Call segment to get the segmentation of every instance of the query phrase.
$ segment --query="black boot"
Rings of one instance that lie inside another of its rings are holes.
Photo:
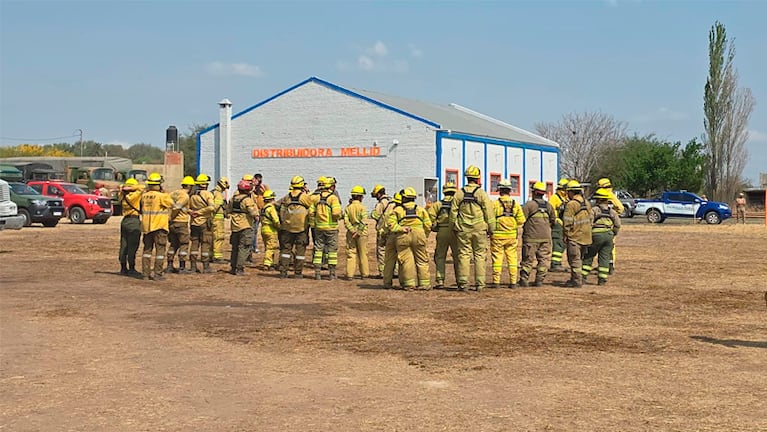
[[[127,268],[127,263],[123,262],[120,263],[121,267],[120,274],[123,275],[128,275],[129,273],[128,266]]]
[[[329,268],[329,272],[330,280],[335,280],[336,278],[336,266],[334,265],[329,265],[328,268]]]
[[[525,271],[521,271],[520,274],[520,278],[518,284],[522,287],[527,287],[529,286],[528,281],[529,275],[530,274]]]

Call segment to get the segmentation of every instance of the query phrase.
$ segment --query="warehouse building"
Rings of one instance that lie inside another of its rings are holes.
[[[344,88],[312,76],[306,80],[232,116],[232,103],[226,99],[219,103],[219,123],[198,133],[198,170],[216,178],[226,176],[235,180],[246,174],[262,173],[265,181],[279,196],[287,192],[291,176],[302,175],[313,189],[317,177],[336,176],[341,197],[347,197],[352,186],[360,184],[368,191],[377,183],[383,184],[390,193],[409,185],[419,190],[419,201],[439,199],[441,187],[447,180],[464,185],[463,171],[468,165],[477,165],[482,171],[482,186],[490,193],[495,193],[495,187],[502,178],[508,178],[513,186],[513,196],[522,202],[528,198],[530,182],[542,180],[552,192],[558,178],[559,148],[555,142],[456,104],[438,105],[369,91]]]

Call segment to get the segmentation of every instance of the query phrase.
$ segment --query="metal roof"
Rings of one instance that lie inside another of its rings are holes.
[[[559,148],[558,144],[541,136],[456,104],[440,105],[405,98],[367,90],[345,88],[316,77],[311,77],[252,106],[232,116],[233,120],[281,96],[309,83],[314,83],[349,96],[358,98],[422,122],[432,127],[457,133],[493,138],[500,140],[534,144]],[[200,146],[199,137],[219,127],[218,123],[198,132],[198,151]]]
[[[535,134],[486,115],[477,112],[457,104],[439,105],[366,90],[354,89],[352,91],[366,97],[415,115],[429,120],[440,125],[441,129],[455,132],[488,137],[511,141],[559,147],[557,143]]]

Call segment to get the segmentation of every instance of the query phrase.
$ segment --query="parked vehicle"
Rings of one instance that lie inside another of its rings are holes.
[[[23,216],[17,214],[17,205],[10,199],[10,185],[4,180],[0,179],[0,230],[7,229],[22,229],[25,220]]]
[[[645,215],[650,223],[662,223],[668,218],[686,218],[700,220],[704,220],[709,224],[719,224],[724,220],[732,217],[732,211],[728,204],[718,202],[708,201],[693,193],[685,191],[667,191],[662,193],[660,197],[653,199],[638,199],[633,213],[637,215]]]
[[[636,205],[635,199],[629,192],[620,190],[614,190],[613,192],[617,197],[624,207],[624,212],[619,217],[632,218],[634,215],[634,208]],[[589,199],[592,205],[596,205],[593,196]]]
[[[55,227],[63,216],[64,212],[64,206],[62,198],[51,198],[40,195],[38,192],[24,183],[13,182],[8,184],[10,185],[10,190],[11,200],[17,204],[18,210],[18,214],[24,216],[25,220],[24,226],[29,226],[33,223],[40,223],[46,227]]]
[[[113,211],[110,198],[89,194],[75,184],[71,183],[44,181],[32,181],[27,184],[42,195],[61,198],[62,197],[65,209],[65,215],[69,217],[70,221],[75,224],[81,224],[86,220],[90,219],[97,224],[101,224],[106,223]]]

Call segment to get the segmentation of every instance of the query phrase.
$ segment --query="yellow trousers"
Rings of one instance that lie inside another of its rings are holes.
[[[225,241],[225,232],[224,219],[214,217],[212,225],[213,241],[213,259],[223,259],[223,252]]]
[[[275,264],[276,263],[275,258],[279,252],[279,242],[277,233],[265,233],[263,229],[261,231],[262,240],[264,245],[265,251],[263,263],[264,267],[267,268]]]
[[[458,286],[466,286],[469,280],[471,269],[471,261],[474,260],[475,282],[476,286],[480,289],[485,288],[485,276],[487,240],[487,233],[483,230],[481,231],[461,231],[457,232],[458,243],[459,247],[458,272]]]
[[[427,240],[424,230],[415,228],[408,233],[396,233],[396,240],[397,258],[402,284],[406,288],[420,286],[418,287],[430,288],[429,259],[427,248]]]
[[[346,253],[347,257],[346,262],[346,267],[347,277],[351,278],[355,276],[357,264],[359,263],[360,275],[365,278],[369,276],[368,249],[368,235],[362,235],[354,237],[353,233],[347,231],[346,236]]]
[[[507,236],[505,237],[492,237],[491,242],[492,278],[494,284],[500,284],[501,280],[504,258],[505,258],[508,266],[509,284],[513,284],[517,283],[518,277],[518,255],[517,250],[518,244],[518,240],[516,236]]]

